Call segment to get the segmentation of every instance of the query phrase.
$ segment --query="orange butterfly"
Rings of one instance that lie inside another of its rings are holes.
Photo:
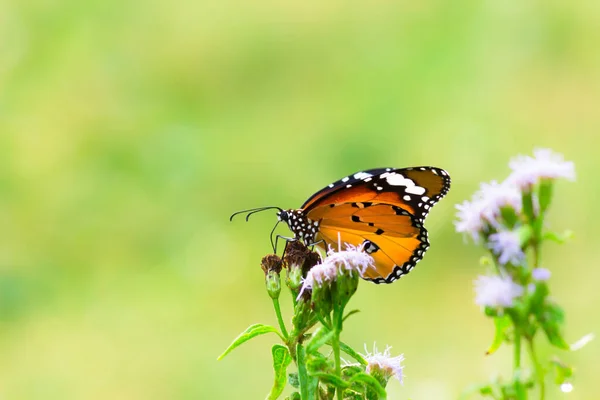
[[[304,203],[301,208],[284,210],[277,207],[265,207],[240,212],[249,212],[246,219],[253,213],[274,208],[279,210],[277,214],[279,220],[287,223],[294,236],[291,240],[299,239],[308,245],[315,244],[325,249],[328,244],[337,249],[338,235],[341,242],[363,247],[375,260],[375,269],[368,269],[364,278],[377,283],[390,283],[411,271],[429,247],[428,235],[423,223],[431,207],[447,194],[450,187],[450,177],[445,170],[433,167],[414,167],[401,169],[384,168],[364,171],[345,177],[317,192]]]

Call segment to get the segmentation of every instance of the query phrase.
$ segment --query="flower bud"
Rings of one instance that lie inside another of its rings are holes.
[[[261,261],[261,267],[265,275],[265,282],[268,294],[272,299],[276,299],[279,297],[281,290],[280,274],[282,267],[282,262],[281,258],[275,255],[266,255]]]
[[[302,280],[307,274],[310,269],[320,261],[320,257],[319,254],[308,249],[304,244],[299,241],[293,241],[288,243],[284,257],[285,265],[287,269],[287,278],[286,283],[291,290],[296,294],[302,285]]]
[[[267,291],[269,295],[272,299],[276,299],[279,297],[281,290],[280,275],[273,271],[269,271],[266,276],[265,280]]]

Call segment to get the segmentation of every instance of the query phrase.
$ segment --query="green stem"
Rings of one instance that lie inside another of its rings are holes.
[[[527,396],[525,389],[522,384],[521,379],[522,374],[520,370],[521,368],[521,332],[515,326],[514,351],[514,370],[515,388],[518,400],[525,400]]]
[[[283,335],[287,342],[289,336],[282,318],[282,314],[281,313],[279,300],[280,299],[277,298],[273,299],[273,303],[277,317],[280,328]]]
[[[305,351],[301,343],[297,343],[296,351],[297,355],[297,360],[298,376],[300,384],[301,399],[310,399],[310,379],[306,368]]]
[[[333,314],[333,322],[332,320],[333,330],[334,334],[332,340],[332,346],[334,354],[335,370],[335,375],[341,379],[341,365],[340,342],[340,336],[343,326],[343,322],[344,306],[340,304],[334,299]],[[336,390],[337,400],[343,400],[343,389],[339,387]]]
[[[514,367],[515,371],[519,370],[520,368],[521,354],[521,336],[519,331],[515,329],[514,348]]]
[[[540,387],[540,400],[545,400],[545,387],[544,372],[537,358],[534,347],[533,338],[527,338],[529,354],[530,356],[535,370],[538,383]]]
[[[538,268],[540,263],[539,261],[540,259],[540,250],[539,241],[536,240],[533,244],[534,262],[534,268]]]
[[[340,343],[339,332],[336,328],[332,341],[332,346],[334,354],[336,376],[341,377],[341,364]],[[338,387],[336,390],[338,400],[343,400],[343,389]]]

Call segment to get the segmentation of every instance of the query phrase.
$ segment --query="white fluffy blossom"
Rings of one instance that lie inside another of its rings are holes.
[[[489,236],[489,247],[498,257],[499,263],[503,265],[509,262],[516,265],[521,263],[525,256],[522,250],[518,232],[514,231],[500,231]]]
[[[471,236],[476,243],[479,242],[481,234],[487,225],[498,227],[500,226],[499,220],[502,208],[512,208],[518,213],[521,209],[522,204],[520,192],[516,187],[506,182],[500,183],[493,181],[489,183],[483,183],[480,188],[473,196],[471,201],[466,201],[460,204],[456,205],[457,211],[457,221],[455,221],[456,231],[460,233],[465,233]]]
[[[475,290],[476,294],[475,303],[481,306],[487,306],[497,308],[507,308],[512,307],[514,303],[514,299],[522,295],[525,289],[520,285],[514,283],[510,277],[490,276],[480,276],[475,282]]]
[[[379,352],[376,346],[373,347],[373,352],[368,352],[365,344],[365,355],[363,355],[368,364],[366,370],[367,373],[378,373],[383,375],[387,379],[393,376],[402,384],[403,382],[403,367],[401,364],[404,360],[403,353],[393,358],[391,355],[391,347],[387,346],[384,352]]]
[[[512,159],[508,164],[513,171],[507,180],[517,187],[523,190],[527,190],[543,179],[553,179],[564,178],[571,181],[575,181],[575,172],[574,163],[570,161],[564,161],[564,156],[549,149],[534,149],[534,157],[520,155]]]
[[[357,273],[362,276],[368,268],[373,267],[374,261],[370,255],[363,251],[362,246],[354,246],[346,243],[346,250],[340,251],[335,251],[330,248],[325,259],[319,264],[310,269],[303,281],[299,296],[299,298],[306,289],[311,289],[316,286],[320,287],[336,280],[340,274],[350,274]]]

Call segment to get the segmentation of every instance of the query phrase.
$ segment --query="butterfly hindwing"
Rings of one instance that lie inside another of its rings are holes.
[[[327,245],[337,248],[339,242],[360,246],[374,258],[376,268],[367,270],[363,277],[376,283],[390,283],[409,272],[421,258],[429,246],[427,232],[421,222],[417,220],[407,212],[392,205],[378,204],[358,209],[349,204],[345,204],[334,207],[346,212],[345,218],[339,213],[324,217],[321,222],[317,238],[324,240]]]

